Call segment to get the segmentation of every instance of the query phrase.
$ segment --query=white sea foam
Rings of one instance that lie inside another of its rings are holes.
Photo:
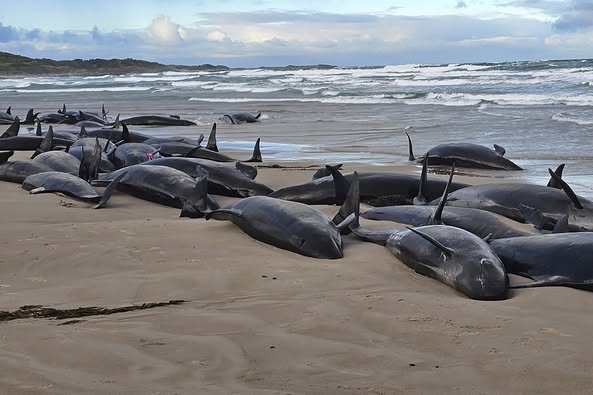
[[[65,93],[88,92],[94,92],[109,91],[113,92],[134,91],[146,91],[152,89],[149,87],[127,87],[106,87],[84,88],[64,88],[42,89],[0,89],[0,92],[6,92],[29,93]]]
[[[552,120],[560,122],[567,122],[574,123],[580,125],[593,125],[593,117],[588,118],[571,113],[563,112],[552,115]]]

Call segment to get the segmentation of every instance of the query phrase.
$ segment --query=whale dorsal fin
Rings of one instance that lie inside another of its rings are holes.
[[[33,154],[31,157],[31,159],[35,158],[38,155],[44,152],[46,152],[50,151],[53,147],[53,139],[54,135],[53,128],[50,124],[48,131],[43,139],[40,144],[38,148]]]
[[[258,138],[255,144],[252,156],[249,160],[248,160],[244,162],[263,162],[263,161],[260,148],[260,138]]]
[[[11,112],[11,106],[9,106],[6,111],[7,114],[12,115]]]
[[[504,156],[506,152],[506,151],[502,146],[495,144],[493,145],[494,149],[497,154],[501,156]]]
[[[326,170],[332,175],[334,183],[335,191],[335,199],[337,205],[342,205],[346,198],[350,185],[340,171],[333,167],[326,164]]]
[[[41,123],[39,122],[37,122],[36,131],[36,136],[42,136],[42,130]]]
[[[547,186],[552,188],[561,189],[561,187],[559,183],[555,181],[553,177],[551,177],[547,185]],[[563,171],[565,166],[564,162],[558,166],[554,172],[559,178],[562,178]]]
[[[180,215],[180,217],[201,218],[205,216],[208,212],[209,206],[209,202],[207,189],[208,179],[208,172],[197,164],[196,169],[196,184],[193,189],[192,194],[192,200],[185,199]]]
[[[124,143],[129,143],[130,141],[130,135],[128,127],[123,122],[121,123],[122,127],[122,139]]]
[[[442,213],[445,205],[452,181],[455,169],[455,162],[453,162],[451,168],[449,178],[438,205],[430,220],[431,224],[442,224]]]
[[[17,115],[11,124],[0,137],[1,138],[16,137],[18,134],[20,127],[20,120]]]
[[[217,152],[219,151],[217,145],[216,135],[217,125],[215,121],[212,126],[210,134],[208,139],[206,148],[213,151]]]
[[[412,141],[408,133],[407,132],[403,132],[406,134],[408,141],[409,160],[410,161],[415,161],[415,157],[413,153]]]
[[[35,118],[35,114],[33,108],[29,109],[26,115],[25,120],[26,123],[30,124],[34,123]]]
[[[416,229],[409,227],[405,227],[409,230],[425,239],[438,248],[448,257],[452,256],[454,252],[454,250],[450,248],[445,246],[440,242],[431,236],[417,229]]]
[[[528,223],[533,224],[536,229],[539,230],[543,230],[547,221],[546,217],[544,216],[542,212],[532,207],[525,205],[521,203],[519,207],[520,212],[523,214],[525,222]]]
[[[557,221],[552,231],[552,233],[565,233],[569,232],[568,215],[565,215]]]
[[[548,169],[549,172],[551,176],[554,180],[556,182],[559,184],[561,188],[569,198],[573,204],[577,209],[583,209],[583,206],[574,192],[567,183],[563,180],[554,172],[550,169]]]
[[[424,157],[419,186],[418,190],[418,194],[413,200],[413,205],[427,205],[428,201],[426,197],[424,192],[427,188],[427,172],[429,156],[427,151]]]
[[[83,126],[81,126],[81,129],[78,136],[79,139],[88,137],[88,134],[85,127]]]

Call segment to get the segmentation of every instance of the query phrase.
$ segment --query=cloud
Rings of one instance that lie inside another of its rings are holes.
[[[145,29],[104,31],[95,26],[89,31],[45,31],[37,29],[26,30],[0,24],[0,49],[30,56],[62,59],[130,57],[179,64],[212,63],[243,67],[270,65],[333,63],[343,65],[369,65],[403,63],[449,63],[577,57],[584,57],[590,53],[591,39],[581,32],[557,28],[553,22],[511,16],[504,18],[479,19],[471,16],[455,15],[415,17],[389,14],[370,15],[329,13],[260,11],[246,12],[203,13],[196,22],[188,26],[182,26],[166,15],[157,16]],[[543,7],[554,2],[539,0],[524,0],[508,3]],[[568,15],[577,9],[564,9],[563,15]]]
[[[460,9],[462,8],[466,8],[467,6],[466,2],[463,0],[458,0],[456,5],[455,8]]]
[[[184,28],[178,24],[172,22],[168,16],[160,15],[154,19],[148,28],[149,35],[155,42],[170,45],[174,45],[179,43],[184,40],[186,33]]]

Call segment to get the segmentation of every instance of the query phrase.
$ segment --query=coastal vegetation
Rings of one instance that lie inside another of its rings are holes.
[[[227,66],[206,64],[192,66],[180,65],[169,65],[153,62],[128,58],[124,59],[94,59],[54,60],[45,58],[39,59],[31,58],[0,51],[0,76],[45,75],[91,75],[114,74],[143,73],[152,72],[175,71],[221,71],[228,70]]]

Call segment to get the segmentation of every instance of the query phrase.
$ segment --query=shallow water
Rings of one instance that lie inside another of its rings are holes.
[[[154,128],[133,128],[155,135],[182,135],[196,138],[201,133],[207,134],[212,123],[218,122],[219,148],[227,149],[251,150],[256,137],[261,137],[264,158],[270,160],[308,159],[317,162],[362,162],[380,165],[408,163],[407,141],[402,131],[406,128],[412,137],[417,157],[435,145],[451,142],[471,142],[491,146],[496,143],[506,148],[506,156],[526,169],[520,172],[470,171],[465,173],[491,177],[510,177],[545,184],[548,178],[547,168],[566,163],[565,178],[579,194],[593,198],[593,154],[591,140],[593,133],[593,62],[589,60],[525,62],[495,64],[427,66],[419,65],[388,66],[380,68],[287,71],[255,69],[213,73],[157,73],[115,76],[81,77],[44,77],[0,79],[0,102],[5,107],[12,105],[14,114],[24,115],[29,108],[44,112],[54,111],[64,103],[71,109],[98,111],[104,102],[112,117],[121,112],[122,117],[143,114],[175,114],[198,123],[198,127]],[[241,111],[262,112],[262,122],[255,124],[231,125],[220,122],[221,114]]]

